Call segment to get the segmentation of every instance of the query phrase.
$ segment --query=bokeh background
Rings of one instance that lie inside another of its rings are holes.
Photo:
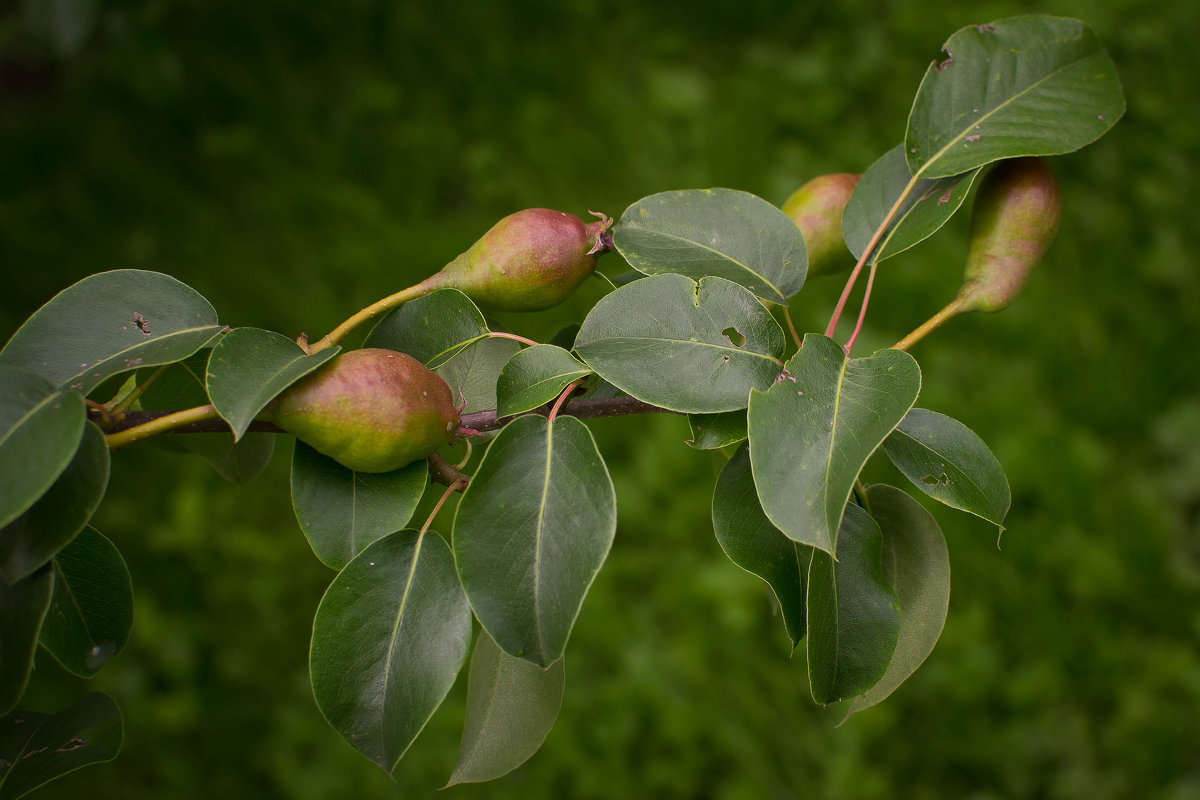
[[[531,205],[616,215],[641,196],[669,189],[729,186],[778,202],[820,172],[860,171],[899,140],[920,75],[956,28],[1028,11],[1080,16],[1095,28],[1116,60],[1130,105],[1125,119],[1097,145],[1056,160],[1066,211],[1059,239],[1019,303],[1001,315],[956,320],[916,349],[926,380],[921,404],[961,418],[989,442],[1010,474],[1014,500],[1005,535],[971,517],[936,508],[951,549],[954,589],[944,637],[925,666],[887,702],[835,728],[842,711],[812,705],[802,652],[792,657],[765,587],[724,560],[710,530],[709,497],[722,457],[686,449],[684,421],[664,416],[593,424],[617,485],[620,521],[614,552],[590,593],[567,654],[568,688],[561,717],[539,755],[501,782],[445,790],[446,798],[946,798],[1200,798],[1200,406],[1196,208],[1200,11],[1186,2],[978,2],[963,10],[931,2],[546,3],[304,2],[172,2],[168,0],[24,0],[0,12],[0,339],[58,290],[92,272],[128,266],[169,272],[207,295],[225,323],[322,334],[354,310],[441,267],[503,215]],[[112,692],[126,713],[127,743],[118,761],[78,772],[44,789],[41,797],[432,797],[453,767],[461,722],[463,681],[390,779],[343,743],[319,716],[306,682],[310,618],[332,574],[315,560],[291,515],[287,485],[288,444],[283,441],[269,470],[240,491],[199,462],[143,447],[116,457],[110,495],[95,521],[129,559],[137,597],[133,642],[89,684],[42,658],[24,706],[55,711],[93,688]],[[890,344],[953,296],[961,270],[967,215],[882,270],[861,352]],[[793,304],[801,325],[822,330],[842,281],[815,279]],[[538,336],[581,310],[571,306],[551,314],[505,321]]]

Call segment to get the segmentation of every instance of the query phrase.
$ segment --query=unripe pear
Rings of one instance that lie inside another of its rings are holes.
[[[955,303],[959,311],[998,312],[1013,302],[1055,237],[1061,219],[1061,195],[1058,183],[1045,159],[1038,157],[1023,157],[1000,162],[984,177],[973,207],[964,280]]]
[[[845,208],[862,174],[836,173],[816,177],[801,186],[784,203],[781,210],[792,219],[803,234],[808,256],[807,277],[836,273],[852,266],[854,261],[844,241],[842,229],[842,219]]]
[[[460,424],[450,387],[437,375],[411,356],[386,349],[367,348],[343,353],[284,391],[263,416],[310,446],[352,470],[364,472],[387,472],[425,457],[454,438]]]
[[[596,268],[596,255],[612,247],[606,232],[612,221],[606,217],[589,224],[571,214],[549,209],[524,209],[500,220],[466,251],[425,282],[428,289],[458,288],[484,309],[496,311],[534,311],[548,309],[564,301]]]

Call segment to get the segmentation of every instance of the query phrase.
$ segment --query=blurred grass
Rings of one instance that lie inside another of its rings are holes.
[[[874,798],[879,797],[1200,798],[1200,387],[1194,366],[1200,308],[1192,195],[1197,181],[1197,9],[1112,0],[1055,5],[1094,26],[1116,59],[1130,104],[1126,118],[1099,144],[1056,161],[1067,211],[1059,240],[1020,302],[1000,316],[957,320],[915,351],[926,376],[922,404],[965,420],[993,446],[1012,479],[1014,506],[998,551],[994,528],[939,507],[954,569],[951,612],[942,641],[922,670],[886,703],[834,729],[842,714],[815,708],[763,587],[725,561],[712,537],[707,506],[720,457],[683,448],[685,423],[668,417],[593,424],[617,485],[621,524],[612,557],[590,593],[568,653],[568,691],[560,721],[536,759],[498,784],[447,789],[446,797]],[[441,267],[502,215],[529,205],[617,214],[632,201],[659,190],[723,185],[779,201],[815,173],[861,170],[898,140],[922,69],[955,28],[1043,7],[1033,2],[979,2],[967,13],[916,2],[817,5],[764,1],[688,6],[516,3],[470,9],[405,2],[250,4],[132,0],[95,3],[96,15],[39,27],[20,9],[0,11],[0,254],[5,279],[0,326],[6,333],[55,292],[91,272],[133,266],[172,273],[210,297],[225,323],[322,334],[354,310]],[[287,446],[283,445],[269,471],[239,493],[201,464],[145,448],[119,455],[98,525],[129,559],[138,596],[133,643],[88,685],[41,662],[26,705],[54,710],[92,687],[112,692],[127,714],[127,747],[117,762],[68,776],[40,796],[431,797],[452,768],[463,706],[460,685],[390,781],[328,729],[312,702],[305,675],[310,617],[331,574],[313,559],[287,505]],[[952,296],[960,271],[966,218],[882,271],[861,352],[890,344]],[[799,324],[821,330],[841,282],[815,280],[794,304]],[[543,336],[579,307],[511,324]],[[70,5],[30,0],[25,10]]]

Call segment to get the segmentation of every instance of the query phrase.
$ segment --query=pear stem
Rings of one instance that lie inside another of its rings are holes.
[[[349,318],[324,337],[308,347],[307,352],[313,354],[338,344],[357,327],[379,315],[409,301],[430,293],[440,287],[435,279],[439,273],[415,285],[388,296],[362,309]]]
[[[175,412],[161,416],[139,425],[106,436],[106,442],[110,450],[115,450],[146,438],[173,430],[193,423],[219,418],[218,412],[210,404]]]
[[[906,351],[921,340],[928,334],[934,331],[947,321],[963,311],[963,305],[961,297],[956,298],[894,345],[892,349]]]

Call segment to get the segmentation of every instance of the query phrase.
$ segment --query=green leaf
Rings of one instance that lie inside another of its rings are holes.
[[[44,378],[22,369],[0,366],[0,527],[6,526],[32,506],[37,499],[50,488],[71,462],[82,440],[86,419],[84,398],[75,391],[59,392]]]
[[[463,414],[497,408],[497,382],[503,368],[520,347],[514,340],[503,338],[486,338],[478,341],[468,347],[457,357],[434,370],[450,387],[455,397],[465,404]]]
[[[0,352],[0,365],[22,367],[45,377],[59,387],[77,389],[85,395],[110,376],[142,367],[170,363],[186,358],[214,340],[222,330],[211,304],[194,290],[168,275],[140,270],[116,270],[90,276],[59,293],[29,318]]]
[[[87,422],[79,447],[71,461],[49,489],[23,514],[0,531],[0,572],[11,584],[26,577],[48,562],[81,531],[105,496],[109,474],[109,452],[102,432],[93,424]]]
[[[366,547],[384,535],[400,530],[409,522],[427,485],[428,465],[422,460],[387,473],[367,473],[351,470],[297,440],[293,457],[291,475],[291,496],[297,518],[317,557],[328,566],[339,570]]]
[[[89,526],[55,557],[54,564],[56,574],[52,601],[40,635],[40,642],[65,669],[83,678],[91,678],[106,661],[122,650],[129,638],[133,619],[133,595],[131,579],[124,560],[117,548],[104,536]]]
[[[769,202],[746,192],[719,188],[663,192],[641,199],[627,209],[613,230],[614,246],[632,267],[646,274],[678,273],[697,280],[709,276],[717,276],[741,285],[768,302],[784,303],[802,287],[807,273],[807,253],[803,238],[793,221]]]
[[[458,505],[454,526],[453,544],[460,577],[476,616],[501,649],[546,668],[562,656],[571,630],[588,589],[607,556],[615,534],[616,510],[613,484],[588,428],[576,418],[559,416],[552,423],[540,416],[528,415],[510,422],[494,439]]]
[[[1047,16],[1016,16],[987,25],[966,26],[952,35],[943,46],[944,56],[929,66],[916,96],[909,118],[905,144],[910,172],[929,178],[956,175],[1000,159],[1022,156],[1063,154],[1079,149],[1104,135],[1124,113],[1125,103],[1115,66],[1093,32],[1079,20]]]
[[[784,376],[766,392],[752,391],[748,415],[749,440],[754,479],[762,505],[769,519],[790,538],[835,555],[836,534],[854,482],[869,457],[912,407],[920,390],[921,374],[915,359],[900,350],[881,350],[865,358],[847,359],[840,345],[827,337],[811,334],[805,336],[802,349],[788,362]]]
[[[8,713],[21,698],[29,677],[39,634],[53,591],[54,571],[48,566],[13,584],[0,579],[0,715]]]
[[[407,530],[387,535],[368,546],[337,575],[323,597],[315,615],[310,653],[310,676],[316,703],[329,723],[352,747],[390,773],[449,692],[468,652],[472,628],[470,611],[456,575],[451,551],[438,535]]]
[[[870,513],[882,530],[882,561],[885,577],[896,592],[900,611],[900,625],[895,651],[884,675],[874,686],[851,702],[845,717],[881,702],[900,686],[925,660],[939,639],[947,614],[950,591],[950,565],[944,536],[932,515],[906,493],[894,487],[878,484],[868,487],[866,494]]]
[[[447,785],[487,781],[503,776],[520,766],[538,750],[551,729],[560,710],[565,684],[564,661],[560,659],[544,670],[522,659],[509,656],[484,633],[479,636],[472,657],[468,680],[466,717],[457,763]]]
[[[747,416],[744,410],[711,414],[688,414],[688,420],[693,439],[685,442],[690,447],[701,450],[717,449],[733,445],[745,440],[747,436]]]
[[[1003,469],[986,444],[969,428],[953,418],[925,409],[913,408],[884,443],[886,453],[899,470],[917,487],[931,497],[949,506],[976,515],[1003,528],[1003,521],[1011,502],[1010,486]]]
[[[591,370],[577,360],[565,349],[547,344],[526,348],[513,355],[501,372],[496,387],[498,404],[497,416],[507,416],[531,410],[555,399],[574,380],[591,374]]]
[[[781,328],[753,293],[720,277],[703,278],[699,283],[683,275],[662,274],[627,284],[599,301],[585,318],[574,347],[585,362],[603,378],[635,398],[670,410],[693,413],[715,413],[746,408],[750,388],[768,388],[780,372],[785,342]]]
[[[275,397],[290,385],[332,359],[340,352],[340,348],[332,347],[311,355],[306,354],[295,342],[276,332],[254,328],[238,328],[227,333],[213,350],[208,362],[205,381],[207,392],[218,413],[233,429],[235,440],[240,439],[256,415]]]
[[[742,446],[726,464],[717,481],[712,504],[712,513],[715,535],[722,549],[734,564],[764,580],[770,587],[779,603],[785,627],[793,648],[805,637],[807,577],[814,549],[798,543],[788,538],[768,520],[759,502],[752,476],[748,447]]]
[[[897,645],[900,621],[897,596],[886,580],[881,561],[882,535],[879,525],[861,508],[850,503],[846,508],[839,534],[838,560],[821,551],[814,551],[809,573],[807,614],[808,632],[807,649],[811,692],[815,702],[825,705],[865,692],[878,682],[885,673]]]
[[[93,693],[85,696],[68,708],[53,715],[19,711],[0,719],[0,800],[17,800],[50,781],[88,765],[109,761],[117,757],[123,742],[123,719],[119,709],[111,697],[102,693]]]
[[[221,477],[243,487],[265,468],[274,452],[276,435],[251,433],[236,441],[232,433],[176,434],[167,437],[156,437],[152,442],[172,452],[192,452],[205,458]],[[147,410],[175,410],[209,404],[205,378],[210,350],[202,350],[185,360],[163,367],[137,371],[137,383],[146,387],[139,399],[140,406]]]
[[[438,290],[409,302],[393,310],[381,319],[368,335],[363,346],[389,349],[409,354],[432,369],[444,364],[473,343],[488,336],[489,329],[482,314],[474,303],[461,291],[452,288]]]
[[[867,262],[878,262],[911,248],[938,231],[962,205],[979,173],[978,168],[962,174],[938,179],[918,179],[885,229]],[[845,209],[842,222],[845,241],[855,258],[859,257],[912,179],[903,152],[903,145],[898,145],[875,161],[861,178]]]

